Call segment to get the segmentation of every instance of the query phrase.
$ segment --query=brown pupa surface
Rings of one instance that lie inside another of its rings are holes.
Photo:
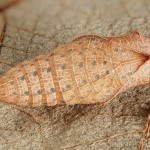
[[[111,100],[119,93],[134,86],[143,85],[148,85],[150,82],[150,58],[149,60],[150,52],[150,38],[142,35],[136,31],[122,36],[114,37],[102,37],[91,35],[82,36],[76,39],[62,47],[56,49],[52,52],[48,54],[39,56],[30,60],[24,62],[18,65],[9,71],[3,76],[0,79],[0,100],[11,104],[27,106],[53,106],[57,104],[65,104],[69,105],[78,104],[83,104],[104,103]]]

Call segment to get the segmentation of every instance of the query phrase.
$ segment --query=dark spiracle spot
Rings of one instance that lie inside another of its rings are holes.
[[[16,95],[16,92],[11,93],[14,95]]]
[[[50,91],[50,93],[55,93],[55,88],[51,88]]]
[[[30,94],[28,93],[30,92],[26,91],[23,93],[28,96]]]
[[[107,90],[106,93],[110,93],[110,90]]]
[[[48,73],[52,70],[51,69],[49,66],[47,69],[47,73]]]
[[[33,74],[33,76],[37,76],[38,75],[37,71],[34,71]]]
[[[69,84],[67,85],[66,86],[67,89],[71,89],[71,85]]]
[[[83,66],[83,62],[81,62],[78,64],[79,68],[82,68]]]
[[[95,37],[92,37],[91,40],[95,40]]]
[[[41,95],[43,93],[41,92],[43,91],[39,90],[37,91],[38,95]]]
[[[22,75],[21,80],[25,80],[25,76],[23,76]]]
[[[96,61],[95,60],[91,62],[91,65],[94,66],[96,65]]]
[[[117,47],[116,49],[114,49],[115,52],[119,52],[118,51]]]
[[[86,78],[85,80],[84,78],[82,81],[83,84],[86,84],[87,82]]]
[[[107,63],[107,61],[105,59],[103,62],[103,65],[106,65]]]
[[[63,64],[61,67],[62,70],[65,70],[66,68],[66,64]]]
[[[107,75],[110,73],[108,69],[106,72]]]
[[[84,50],[88,50],[87,46],[85,49],[84,47]]]
[[[100,79],[100,75],[98,73],[96,76],[95,74],[95,79],[98,80]]]

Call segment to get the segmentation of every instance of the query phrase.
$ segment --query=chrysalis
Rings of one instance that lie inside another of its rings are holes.
[[[82,36],[76,39],[62,47],[58,48],[46,55],[42,55],[22,63],[13,68],[0,78],[0,100],[12,104],[24,106],[53,106],[57,104],[65,104],[69,105],[78,104],[92,104],[98,103],[103,104],[113,99],[116,95],[125,90],[140,85],[150,85],[150,37],[144,36],[137,32],[133,32],[122,36],[114,37],[102,37],[91,35]],[[144,139],[147,139],[150,127],[150,118],[148,121],[146,133]],[[140,150],[142,150],[145,140],[141,141]]]
[[[4,76],[0,78],[0,100],[17,105],[32,106],[43,106],[41,105],[52,106],[58,104],[69,104],[67,105],[78,104],[105,103],[109,101],[119,93],[128,88],[140,85],[148,85],[150,82],[150,58],[149,60],[150,52],[150,38],[140,35],[137,31],[123,36],[115,37],[101,37],[93,35],[88,35],[80,37],[62,47],[56,49],[52,52],[48,54],[39,56],[28,61],[23,62],[7,72]]]

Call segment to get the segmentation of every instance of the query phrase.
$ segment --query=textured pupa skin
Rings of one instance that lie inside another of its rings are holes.
[[[95,35],[88,35],[80,37],[62,47],[56,49],[52,52],[46,55],[42,55],[22,63],[13,68],[0,78],[0,100],[17,105],[30,106],[53,106],[57,104],[66,104],[70,105],[75,104],[81,104],[104,103],[109,101],[119,93],[124,90],[139,85],[148,85],[150,82],[149,74],[150,76],[150,38],[143,36],[138,32],[134,32],[118,37],[107,37],[103,38]]]

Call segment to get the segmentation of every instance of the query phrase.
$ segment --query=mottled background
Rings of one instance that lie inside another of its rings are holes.
[[[25,108],[13,106],[0,102],[0,150],[86,150],[139,150],[139,143],[146,125],[148,112],[150,114],[150,89],[149,85],[144,87],[138,87],[125,92],[119,95],[109,103],[102,106],[82,106],[84,105],[47,107],[35,108]],[[13,66],[25,60],[44,53],[51,51],[55,48],[68,42],[80,35],[87,34],[95,34],[105,36],[110,36],[119,35],[137,29],[150,36],[150,0],[64,0],[23,0],[5,10],[0,14],[6,16],[6,20],[7,22],[3,40],[0,49],[0,75],[2,75]],[[145,148],[145,150],[150,150],[150,138]],[[2,22],[0,18],[0,27],[2,26]]]

